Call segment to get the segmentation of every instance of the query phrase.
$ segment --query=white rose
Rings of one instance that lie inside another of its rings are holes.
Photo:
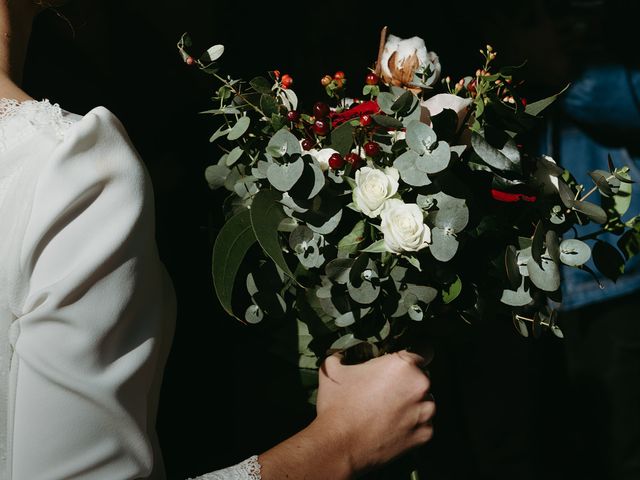
[[[398,189],[399,173],[397,169],[390,167],[386,167],[384,171],[375,168],[363,167],[356,171],[355,180],[356,186],[353,191],[353,199],[355,204],[360,211],[369,217],[373,218],[379,215],[388,199],[395,195]]]
[[[312,149],[305,152],[305,153],[310,155],[316,159],[321,167],[322,171],[327,171],[329,168],[329,158],[335,153],[340,153],[335,150],[330,148],[325,148],[320,150]]]
[[[431,233],[429,227],[424,224],[422,211],[417,204],[405,204],[402,200],[396,199],[390,199],[385,202],[385,206],[380,214],[381,218],[381,230],[384,235],[384,241],[388,250],[395,253],[400,253],[408,251],[417,251],[426,247],[431,240]]]

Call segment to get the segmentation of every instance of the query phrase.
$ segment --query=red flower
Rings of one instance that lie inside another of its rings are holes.
[[[494,199],[498,201],[511,203],[520,201],[531,202],[536,202],[536,196],[531,196],[520,193],[513,193],[501,191],[496,189],[492,189],[491,194]]]
[[[339,113],[333,112],[329,115],[332,121],[332,126],[334,127],[354,118],[360,117],[364,115],[372,115],[378,113],[380,109],[376,101],[370,100],[358,104],[346,110]]]

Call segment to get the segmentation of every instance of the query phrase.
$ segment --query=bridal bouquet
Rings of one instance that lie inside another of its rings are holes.
[[[497,53],[489,45],[480,51],[484,61],[473,74],[458,81],[442,78],[439,59],[418,37],[402,40],[383,29],[377,62],[353,90],[358,95],[347,97],[347,77],[340,71],[320,79],[328,98],[303,109],[293,89],[293,77],[276,71],[245,81],[220,74],[217,63],[225,48],[217,44],[198,59],[190,55],[191,41],[185,34],[177,45],[185,62],[213,76],[219,82],[209,114],[222,120],[210,139],[223,150],[218,162],[205,170],[209,186],[230,191],[224,206],[226,218],[213,249],[213,279],[218,298],[228,313],[250,324],[279,318],[296,322],[299,334],[299,366],[315,369],[319,358],[334,351],[356,352],[360,359],[412,346],[421,336],[421,326],[435,318],[456,316],[468,322],[507,312],[520,334],[538,336],[545,328],[562,337],[553,306],[561,302],[561,264],[615,280],[623,271],[625,260],[639,252],[640,220],[621,220],[629,206],[632,183],[627,168],[616,168],[613,158],[603,159],[603,169],[590,172],[594,185],[579,185],[571,173],[546,156],[529,155],[520,143],[523,135],[541,122],[540,115],[558,95],[530,103],[519,95],[516,67],[494,68]],[[578,237],[574,226],[592,222],[599,227],[586,237]],[[599,238],[605,232],[620,235],[617,247]]]

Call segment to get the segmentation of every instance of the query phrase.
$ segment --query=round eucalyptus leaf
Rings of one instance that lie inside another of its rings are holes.
[[[411,150],[419,155],[423,155],[430,149],[432,144],[436,142],[437,137],[432,128],[418,120],[414,120],[407,125],[406,132],[406,141],[408,146]]]
[[[556,325],[554,324],[550,326],[552,333],[557,337],[562,339],[564,336],[562,330]]]
[[[408,308],[408,314],[411,320],[418,321],[422,321],[423,317],[424,317],[424,313],[422,309],[419,305],[415,304]]]
[[[335,322],[336,326],[341,327],[346,327],[351,325],[355,323],[355,318],[353,312],[349,311],[339,316],[335,319]]]
[[[520,286],[517,290],[504,289],[501,298],[501,302],[507,305],[516,307],[523,306],[527,305],[532,302],[532,298],[528,289],[525,289],[525,284],[524,277]]]
[[[408,284],[406,290],[408,292],[415,295],[416,299],[421,302],[427,304],[431,303],[437,296],[438,292],[434,287],[412,284]]]
[[[349,275],[351,268],[354,263],[354,259],[344,258],[337,258],[327,263],[325,267],[325,272],[328,278],[334,282],[340,284],[346,284],[349,279]]]
[[[313,176],[313,180],[311,189],[306,197],[309,199],[311,199],[317,195],[322,189],[325,185],[325,176],[318,162],[315,158],[311,157],[311,162],[307,163],[305,167],[306,170],[310,170]]]
[[[363,305],[368,305],[374,302],[378,297],[381,290],[379,284],[375,282],[363,280],[357,288],[349,280],[347,283],[348,293],[353,300]]]
[[[341,218],[342,218],[343,210],[338,210],[334,215],[326,219],[326,220],[323,224],[319,225],[315,225],[311,223],[307,224],[311,230],[317,233],[325,235],[329,234],[334,231],[340,222]]]
[[[528,262],[532,258],[531,247],[525,248],[517,251],[517,261],[519,268],[520,274],[523,276],[530,276],[527,267]]]
[[[285,128],[282,128],[271,138],[266,149],[273,157],[278,158],[284,156],[285,154],[292,155],[302,153],[302,149],[298,140],[290,131]]]
[[[410,150],[408,150],[402,154],[395,159],[393,165],[402,175],[403,170],[408,170],[415,169],[415,164],[420,155]]]
[[[469,218],[469,211],[464,199],[456,198],[448,195],[443,192],[440,192],[426,197],[436,205],[436,210],[429,213],[429,220],[437,227],[457,233],[463,230],[467,225]]]
[[[252,169],[252,175],[259,179],[263,179],[267,178],[267,171],[270,164],[271,163],[263,160],[259,160],[256,164]]]
[[[448,167],[451,156],[449,145],[443,141],[439,141],[434,149],[428,151],[416,159],[415,165],[417,169],[425,173],[431,174],[440,172]]]
[[[585,264],[591,258],[591,250],[590,246],[581,240],[573,239],[562,240],[560,244],[560,261],[566,265],[571,266],[577,266]]]
[[[240,158],[244,152],[242,148],[240,146],[236,146],[231,152],[230,151],[226,158],[226,165],[229,167],[235,164]]]
[[[306,244],[312,242],[314,236],[314,232],[305,225],[300,225],[291,232],[289,239],[289,245],[295,253],[301,253],[306,248]]]
[[[226,179],[230,172],[230,169],[223,165],[216,164],[218,165],[211,165],[205,169],[205,177],[208,184],[211,189],[216,189],[224,186]]]
[[[431,182],[427,174],[417,169],[416,162],[419,157],[416,153],[410,150],[408,150],[394,160],[393,166],[398,170],[403,181],[409,185],[414,186],[422,186],[429,185]]]
[[[538,264],[533,257],[528,260],[527,265],[529,276],[534,285],[543,291],[552,292],[557,290],[560,285],[560,272],[557,264],[551,260],[548,256],[541,256],[541,265]]]
[[[255,184],[256,179],[251,176],[245,176],[240,179],[234,186],[234,191],[238,197],[243,198],[247,198],[257,194],[259,189],[256,183]]]
[[[245,312],[245,319],[247,323],[254,324],[261,322],[264,317],[264,313],[261,308],[257,305],[253,304],[248,307]]]
[[[281,165],[274,163],[269,166],[267,170],[267,178],[273,187],[282,192],[287,192],[295,185],[302,175],[304,167],[303,159],[299,158],[293,162]]]
[[[383,112],[389,115],[391,115],[394,113],[391,107],[395,102],[395,97],[392,93],[386,92],[382,92],[378,95],[377,100],[378,105]]]
[[[453,258],[458,250],[459,243],[453,231],[436,227],[431,229],[431,236],[432,242],[429,247],[432,254],[436,259],[442,262],[447,262]]]

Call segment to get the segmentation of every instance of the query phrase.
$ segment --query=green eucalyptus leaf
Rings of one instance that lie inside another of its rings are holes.
[[[248,129],[250,125],[250,119],[248,116],[244,116],[239,119],[233,127],[228,134],[227,138],[232,141],[236,140],[244,135]]]
[[[254,196],[250,212],[251,223],[255,236],[263,250],[286,275],[295,280],[295,278],[284,258],[281,245],[279,239],[278,227],[282,220],[287,218],[280,203],[281,194],[272,190],[262,190]]]
[[[248,250],[256,242],[256,237],[252,227],[249,210],[243,210],[225,223],[218,234],[214,245],[212,259],[212,271],[214,287],[218,298],[225,311],[232,315],[232,295],[236,277],[240,266]]]
[[[552,230],[546,231],[545,244],[550,257],[553,261],[557,263],[560,259],[560,255],[559,242],[558,237],[556,232]]]
[[[546,232],[545,227],[541,219],[537,224],[534,233],[531,248],[531,254],[533,258],[538,265],[541,265],[541,258],[545,250],[544,245],[544,241],[546,236]]]
[[[212,135],[209,140],[210,142],[214,142],[219,138],[223,137],[229,133],[231,129],[225,124],[221,126],[212,134]]]
[[[354,259],[341,258],[337,258],[327,263],[325,267],[325,272],[328,278],[334,282],[340,284],[346,284],[349,278],[351,268],[354,263]]]
[[[338,251],[342,254],[347,255],[356,252],[360,243],[364,240],[365,224],[364,220],[359,220],[354,226],[350,233],[341,239],[338,244]]]
[[[417,98],[411,91],[407,90],[392,104],[391,108],[392,112],[396,113],[399,115],[403,116],[409,113],[417,100]]]
[[[627,260],[629,260],[635,256],[640,252],[640,232],[634,229],[626,231],[618,240],[617,244],[619,249],[621,250]]]
[[[512,171],[517,170],[517,165],[512,162],[509,158],[498,149],[489,144],[481,135],[476,132],[472,132],[471,143],[473,149],[478,156],[488,165],[500,171]]]
[[[628,210],[630,208],[632,196],[632,181],[628,173],[624,172],[616,173],[616,178],[621,182],[620,186],[613,199],[614,205],[613,207],[615,212],[620,216],[624,215]]]
[[[559,247],[560,251],[560,261],[566,265],[571,266],[577,266],[585,264],[591,258],[591,249],[587,243],[577,239],[566,239],[561,242]]]
[[[329,217],[323,217],[324,222],[320,224],[315,224],[310,221],[307,224],[309,227],[311,229],[315,232],[325,235],[332,233],[338,226],[342,218],[343,210],[341,209]]]
[[[624,259],[621,253],[613,246],[608,243],[601,241],[597,241],[592,250],[593,261],[598,270],[606,277],[615,282],[624,271]]]
[[[504,259],[505,267],[506,272],[509,283],[512,289],[517,289],[521,285],[522,281],[522,275],[520,274],[519,267],[517,261],[517,252],[516,248],[512,245],[508,245],[505,251]]]
[[[524,321],[514,314],[512,318],[513,318],[513,323],[518,333],[522,336],[526,338],[529,336],[529,332],[527,327]]]
[[[387,115],[377,114],[373,114],[372,118],[376,124],[380,125],[381,127],[393,129],[399,129],[403,128],[402,122],[398,120],[393,117]]]
[[[361,252],[374,253],[382,253],[388,251],[386,247],[386,245],[384,239],[382,239],[373,243],[367,247],[361,250]]]
[[[431,208],[426,205],[436,205],[436,210],[430,212],[428,217],[430,222],[435,226],[447,230],[451,230],[455,233],[461,232],[467,225],[469,218],[469,211],[464,199],[456,198],[443,192],[439,192],[427,196],[418,195],[417,202],[422,208]]]
[[[443,303],[448,304],[454,301],[460,294],[462,290],[462,282],[460,278],[456,276],[456,280],[446,288],[443,288],[442,293]]]
[[[422,186],[429,185],[431,182],[427,174],[421,171],[416,168],[416,162],[419,157],[413,150],[407,150],[407,151],[394,160],[393,166],[398,170],[403,181],[409,185],[414,186]]]
[[[574,202],[573,209],[586,215],[591,219],[597,223],[602,224],[606,224],[608,217],[606,211],[601,207],[597,205],[583,200]]]
[[[525,108],[525,113],[534,116],[538,116],[541,112],[552,104],[560,95],[566,91],[569,86],[569,84],[558,93],[549,97],[542,99],[538,101],[527,104]]]
[[[278,105],[274,97],[271,94],[265,93],[260,96],[260,108],[265,115],[265,116],[270,117],[274,114],[277,114],[279,109]]]
[[[408,315],[411,320],[416,321],[422,321],[424,316],[424,313],[422,307],[421,307],[417,304],[413,304],[415,305],[411,305],[408,309]]]
[[[261,76],[256,76],[258,77],[253,78],[249,83],[254,90],[259,93],[264,94],[270,94],[272,86],[271,82],[265,78]]]
[[[337,151],[343,156],[351,151],[354,139],[353,137],[355,128],[348,122],[346,122],[332,130],[330,136],[331,144],[331,148]]]
[[[613,176],[609,172],[602,170],[596,170],[588,173],[596,185],[599,191],[604,195],[608,197],[612,196],[614,193],[608,180],[609,176]]]
[[[571,189],[564,181],[562,178],[558,178],[558,189],[559,195],[564,206],[568,208],[572,208],[576,203],[575,198],[575,193]]]
[[[277,151],[279,155],[271,155],[277,158],[281,157],[286,154],[291,155],[298,154],[302,154],[302,149],[298,140],[288,129],[284,128],[275,133],[268,143],[268,147],[271,147]]]

